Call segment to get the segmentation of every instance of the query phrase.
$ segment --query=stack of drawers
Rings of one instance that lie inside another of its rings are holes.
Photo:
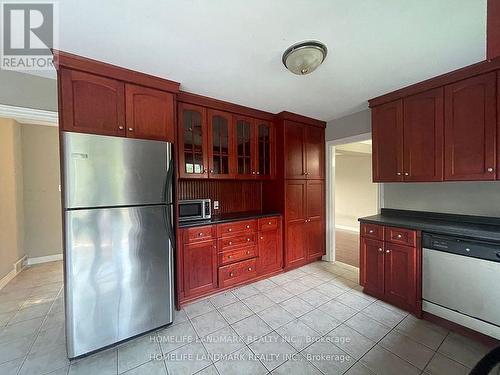
[[[217,227],[218,243],[218,269],[219,287],[224,287],[254,278],[257,274],[258,239],[257,236],[257,220],[242,221],[220,224]]]

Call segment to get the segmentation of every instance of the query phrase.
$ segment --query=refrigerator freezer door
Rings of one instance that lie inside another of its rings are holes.
[[[164,142],[87,134],[63,132],[65,200],[66,209],[171,203],[171,199],[168,195],[172,184],[172,173],[167,173],[171,164],[171,144]]]
[[[169,215],[171,208],[168,204],[150,206],[66,211],[66,260],[65,265],[66,281],[65,285],[67,345],[69,357],[73,358],[167,324],[172,322],[173,314],[173,287],[172,248],[169,238]]]

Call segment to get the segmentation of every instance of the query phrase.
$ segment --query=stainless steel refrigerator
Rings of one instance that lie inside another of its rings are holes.
[[[171,154],[171,143],[66,132],[62,134],[64,190],[64,245],[66,334],[68,357],[73,358],[86,354],[148,331],[171,323],[173,318],[173,252],[174,240],[172,222],[172,200],[173,166]]]

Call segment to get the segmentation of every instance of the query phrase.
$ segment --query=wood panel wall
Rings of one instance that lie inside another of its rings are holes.
[[[227,213],[251,211],[258,211],[262,210],[262,182],[258,181],[224,180],[197,180],[192,179],[188,180],[178,180],[178,200],[191,199],[198,199],[209,198],[213,201],[218,199],[220,208],[217,213],[222,214]]]

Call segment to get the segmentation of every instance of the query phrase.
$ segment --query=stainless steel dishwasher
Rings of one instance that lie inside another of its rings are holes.
[[[496,338],[500,340],[500,243],[494,243],[474,240],[457,237],[424,233],[422,238],[423,254],[423,310],[433,314]]]

